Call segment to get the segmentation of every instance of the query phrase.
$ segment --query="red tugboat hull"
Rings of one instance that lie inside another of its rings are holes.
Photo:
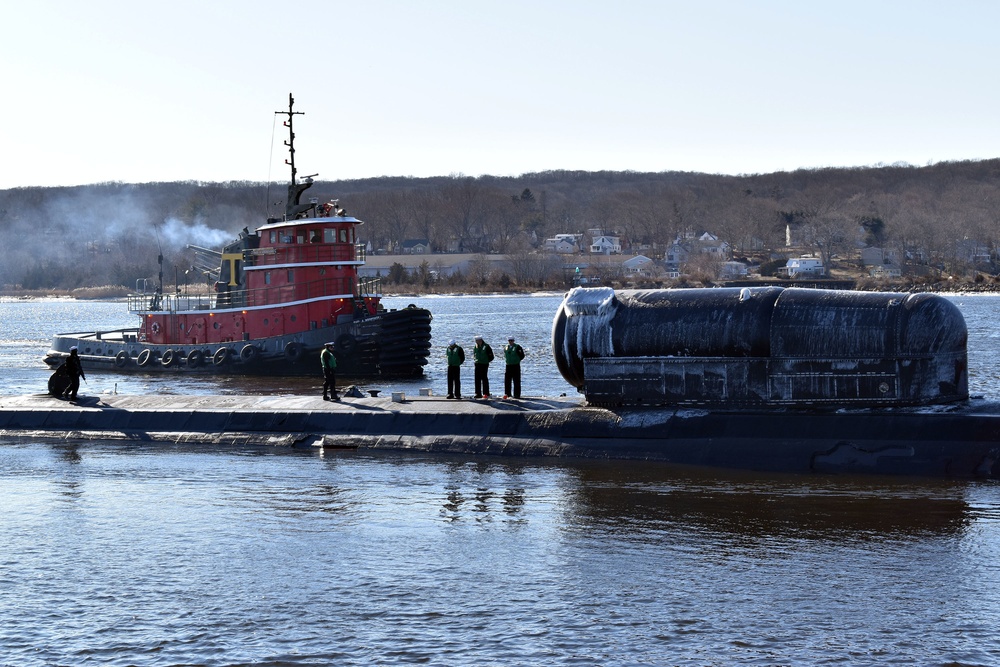
[[[58,334],[54,337],[52,347],[43,361],[55,370],[68,355],[70,347],[77,346],[84,370],[89,372],[142,373],[185,373],[272,376],[316,376],[319,368],[319,353],[326,342],[333,341],[338,359],[338,373],[346,377],[420,377],[430,348],[430,312],[422,308],[410,307],[405,309],[388,311],[357,322],[298,333],[244,341],[199,345],[149,344],[139,340],[140,329]]]

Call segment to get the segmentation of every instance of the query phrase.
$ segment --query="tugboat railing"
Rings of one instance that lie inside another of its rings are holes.
[[[361,296],[375,296],[381,294],[382,288],[382,277],[363,277],[359,278],[358,293]]]
[[[277,306],[286,303],[342,294],[346,300],[356,297],[374,298],[381,294],[382,281],[380,277],[363,277],[356,280],[341,278],[330,278],[296,284],[270,286],[254,290],[231,289],[213,294],[180,294],[134,293],[127,296],[128,312],[139,313],[203,311],[264,306]]]
[[[270,246],[262,249],[252,249],[244,251],[244,260],[246,268],[297,263],[348,262],[364,263],[366,259],[366,247],[361,244],[350,246],[338,244],[312,244],[308,244],[277,247]]]

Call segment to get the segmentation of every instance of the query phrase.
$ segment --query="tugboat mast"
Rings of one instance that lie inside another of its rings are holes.
[[[292,93],[289,93],[289,104],[288,111],[276,111],[275,115],[283,115],[287,116],[287,120],[282,123],[289,129],[289,140],[285,141],[284,145],[288,147],[290,157],[284,161],[291,167],[291,185],[297,185],[297,172],[295,164],[295,156],[294,141],[295,135],[293,129],[293,119],[294,115],[304,115],[304,112],[299,112],[293,111],[294,99]]]
[[[286,204],[286,219],[296,219],[303,213],[311,208],[312,204],[300,205],[301,194],[312,185],[314,175],[305,177],[302,184],[297,183],[297,170],[295,164],[295,157],[293,119],[295,115],[304,115],[304,112],[293,111],[294,101],[293,94],[289,92],[289,106],[287,111],[275,111],[275,115],[284,115],[288,118],[282,123],[289,129],[289,139],[283,143],[289,148],[289,158],[284,161],[291,167],[291,177]]]

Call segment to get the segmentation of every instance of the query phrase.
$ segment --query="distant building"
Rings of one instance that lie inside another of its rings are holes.
[[[900,265],[898,250],[889,248],[866,247],[860,250],[862,266],[877,266],[889,264]]]
[[[602,235],[593,238],[593,241],[590,247],[591,254],[619,254],[622,250],[619,237],[607,235]]]
[[[421,254],[427,254],[431,252],[431,246],[429,240],[425,239],[407,239],[402,242],[401,247],[402,254],[408,254],[412,255]]]
[[[679,278],[679,272],[680,266],[686,262],[690,254],[690,250],[679,240],[677,240],[667,248],[664,257],[665,263],[668,273],[672,272],[677,273]]]
[[[652,259],[643,255],[637,255],[622,262],[622,266],[623,272],[627,275],[651,277],[651,270],[655,267]]]
[[[580,250],[578,243],[579,236],[574,234],[556,234],[555,236],[545,240],[543,246],[543,251],[564,254],[570,254],[578,252]]]
[[[667,249],[664,255],[664,263],[668,273],[675,272],[680,274],[681,267],[689,261],[695,255],[707,255],[717,262],[723,262],[731,256],[731,247],[728,242],[719,240],[716,235],[704,231],[701,235],[684,240],[679,236]]]
[[[871,268],[869,272],[870,277],[877,279],[899,278],[902,274],[900,267],[895,265],[879,265]]]
[[[693,245],[694,249],[701,253],[709,255],[721,260],[723,258],[729,256],[731,246],[728,242],[719,240],[717,236],[708,232],[704,232]]]
[[[806,257],[788,259],[785,267],[781,267],[777,269],[777,274],[786,276],[790,278],[801,277],[813,277],[826,275],[826,271],[821,259]]]
[[[991,253],[988,245],[973,239],[966,238],[957,242],[955,248],[955,253],[956,259],[969,262],[976,265],[989,264],[991,260]]]
[[[720,266],[720,278],[725,279],[736,279],[748,277],[748,267],[745,263],[737,261],[725,261]]]

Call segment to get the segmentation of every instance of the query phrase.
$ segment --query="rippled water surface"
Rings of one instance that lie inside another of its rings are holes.
[[[780,476],[680,469],[652,463],[526,459],[166,445],[131,442],[48,443],[8,438],[0,452],[0,665],[858,665],[1000,665],[1000,488],[992,483],[830,476]],[[481,333],[499,341],[517,320],[503,313],[552,306],[542,326],[516,332],[530,352],[544,346],[558,297],[525,297],[514,304],[481,297],[458,306],[435,305],[435,337]],[[46,315],[11,319],[11,304],[0,304],[0,395],[38,392],[32,384],[48,372],[20,369],[12,359],[36,361],[47,348]],[[992,355],[999,298],[957,297],[969,323],[973,391],[996,397],[998,379]],[[94,321],[104,305],[61,303],[44,307],[76,310],[76,322]],[[546,374],[540,352],[535,383],[549,394],[567,389]],[[126,379],[118,391],[180,391],[158,379],[146,386]],[[438,369],[430,367],[427,380],[436,387]]]

